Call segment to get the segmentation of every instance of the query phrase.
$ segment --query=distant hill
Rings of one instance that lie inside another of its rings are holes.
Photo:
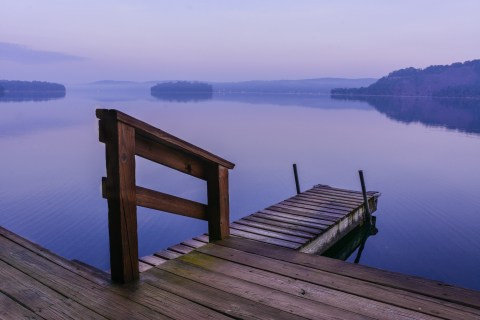
[[[474,60],[461,63],[456,63],[449,65],[439,65],[433,66],[423,69],[417,69],[412,67],[399,70],[393,72],[367,87],[353,88],[338,88],[331,90],[331,95],[348,95],[352,96],[359,95],[386,96],[416,96],[439,97],[480,97],[480,60]]]
[[[172,82],[168,82],[156,84],[155,86],[151,87],[151,92],[153,96],[155,94],[166,93],[212,93],[213,91],[212,85],[202,82],[177,81]]]
[[[213,89],[211,84],[200,82],[178,81],[169,82],[159,83],[152,87],[151,88],[151,95],[159,99],[169,101],[183,102],[194,101],[199,101],[212,99]]]
[[[0,80],[0,102],[36,101],[44,101],[54,99],[64,98],[66,94],[66,89],[64,85],[55,83],[36,81],[22,81]]]
[[[378,79],[368,78],[353,79],[335,78],[318,78],[316,79],[288,80],[253,81],[234,82],[212,83],[214,92],[229,93],[311,93],[318,93],[329,94],[331,89],[340,87],[341,86],[347,88],[371,85]]]
[[[46,82],[38,81],[28,81],[4,80],[0,80],[0,86],[4,89],[5,93],[14,92],[43,92],[47,91],[52,92],[65,92],[66,90],[65,86],[61,84],[55,83]]]

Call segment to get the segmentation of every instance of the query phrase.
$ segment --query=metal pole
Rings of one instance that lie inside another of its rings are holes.
[[[293,168],[295,180],[297,194],[300,194],[301,193],[300,188],[298,175],[297,166],[296,164],[293,164]]]
[[[359,170],[359,174],[361,185],[364,203],[367,221],[370,225],[371,223],[371,213],[369,207],[368,201],[365,184],[363,172],[363,170]]]

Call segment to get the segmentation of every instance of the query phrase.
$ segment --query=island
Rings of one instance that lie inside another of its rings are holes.
[[[449,65],[436,65],[421,69],[411,67],[395,71],[380,79],[374,83],[367,87],[353,88],[337,88],[331,90],[332,96],[399,96],[422,97],[443,97],[480,98],[480,60],[473,60],[460,63],[460,62]]]
[[[167,82],[159,83],[152,87],[151,88],[151,95],[159,99],[163,100],[181,102],[196,101],[207,100],[212,99],[213,93],[213,88],[211,84],[200,82],[178,81],[174,81],[172,82]]]
[[[56,83],[37,81],[28,81],[6,80],[0,80],[0,101],[42,101],[61,98],[65,97],[66,93],[66,89],[64,85]]]

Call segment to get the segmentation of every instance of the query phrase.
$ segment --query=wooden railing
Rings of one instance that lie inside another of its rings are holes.
[[[106,144],[106,157],[107,177],[102,179],[102,189],[103,197],[108,199],[108,212],[111,276],[113,281],[124,283],[139,279],[137,223],[137,206],[169,212],[208,221],[209,241],[221,240],[229,236],[229,211],[228,170],[233,168],[234,164],[139,120],[116,110],[97,109],[96,113],[99,123],[99,140]],[[182,172],[207,181],[208,204],[204,204],[141,187],[136,185],[135,176],[135,155],[142,157]]]

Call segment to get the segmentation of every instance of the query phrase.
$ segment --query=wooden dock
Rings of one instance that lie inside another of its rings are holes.
[[[141,274],[139,281],[122,285],[111,283],[108,275],[67,260],[52,253],[0,227],[0,319],[248,319],[480,319],[480,293],[420,278],[375,269],[328,258],[304,253],[255,241],[234,237],[204,246],[178,258],[168,261]]]
[[[79,262],[69,261],[5,229],[0,226],[0,319],[385,319],[480,319],[480,293],[438,282],[362,266],[307,253],[324,251],[365,219],[364,214],[376,208],[376,193],[357,192],[320,185],[230,224],[229,220],[228,171],[234,164],[149,125],[115,110],[97,110],[100,121],[100,140],[106,144],[107,177],[102,180],[103,196],[108,199],[111,275]],[[208,236],[204,235],[139,260],[136,217],[137,205],[208,221]],[[207,181],[208,203],[203,204],[137,186],[135,182],[135,159],[137,155]]]
[[[315,187],[243,218],[230,224],[230,235],[237,237],[257,241],[303,252],[321,254],[362,223],[365,218],[365,208],[361,192],[350,190],[335,188],[325,185],[316,185]],[[145,271],[166,261],[190,252],[208,243],[209,239],[207,233],[173,246],[165,250],[161,250],[151,255],[140,258],[140,272]],[[368,192],[368,201],[371,212],[376,211],[379,192]]]

